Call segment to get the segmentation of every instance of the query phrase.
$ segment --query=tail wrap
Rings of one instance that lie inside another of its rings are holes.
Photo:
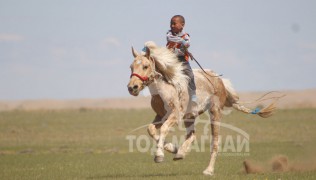
[[[222,78],[223,82],[226,89],[227,95],[227,99],[225,105],[225,106],[229,107],[233,106],[232,107],[239,111],[249,114],[256,114],[260,116],[261,117],[266,118],[272,115],[274,110],[276,109],[275,104],[282,96],[275,98],[274,102],[273,102],[266,107],[262,109],[258,108],[256,108],[253,110],[250,109],[244,106],[243,103],[239,103],[239,98],[236,92],[232,86],[231,82],[227,79]],[[265,95],[258,99],[258,101],[262,99]],[[268,99],[263,99],[266,100]]]
[[[250,109],[246,107],[241,104],[237,103],[235,103],[232,105],[235,109],[248,114],[256,114],[260,116],[261,117],[266,118],[271,116],[272,114],[273,116],[273,112],[276,108],[275,104],[276,102],[276,101],[272,103],[268,106],[262,109],[258,108],[258,107],[253,110]]]
[[[252,110],[244,106],[243,105],[238,103],[235,103],[231,106],[234,106],[232,107],[239,111],[249,114],[251,114]]]

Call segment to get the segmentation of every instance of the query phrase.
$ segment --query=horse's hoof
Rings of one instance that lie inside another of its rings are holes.
[[[156,163],[160,163],[163,162],[164,158],[163,156],[155,156],[154,160]]]
[[[211,171],[205,170],[204,169],[203,174],[209,176],[213,176],[215,174]]]
[[[184,159],[184,155],[180,154],[176,154],[173,159],[175,161]]]
[[[176,154],[178,150],[177,147],[176,147],[171,143],[169,143],[165,145],[164,148],[166,151],[171,153]]]

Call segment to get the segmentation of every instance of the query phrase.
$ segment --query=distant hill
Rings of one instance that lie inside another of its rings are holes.
[[[150,97],[146,97],[142,96],[142,97],[119,98],[111,99],[85,99],[63,100],[46,99],[40,100],[27,100],[5,101],[0,101],[0,111],[21,110],[54,110],[77,109],[133,109],[150,108]],[[282,91],[278,93],[269,94],[266,98],[270,97],[279,96],[285,94],[286,96],[280,99],[277,104],[277,107],[281,109],[294,108],[316,108],[316,89],[310,89],[308,90]],[[257,99],[268,92],[239,92],[241,102],[253,101]],[[255,103],[246,105],[252,107],[259,104],[263,104],[263,102],[259,102]]]

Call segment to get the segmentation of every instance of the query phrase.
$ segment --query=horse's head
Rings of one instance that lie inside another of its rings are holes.
[[[130,67],[131,69],[131,73],[130,80],[127,87],[130,94],[134,96],[137,96],[141,90],[143,90],[145,86],[149,85],[153,80],[154,76],[155,68],[155,63],[152,57],[150,57],[150,49],[146,47],[146,53],[145,55],[137,53],[132,46],[132,53],[134,57],[134,60]]]

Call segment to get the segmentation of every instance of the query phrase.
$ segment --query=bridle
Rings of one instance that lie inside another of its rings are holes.
[[[155,68],[155,61],[151,58],[153,57],[149,57],[150,59],[151,61],[152,59],[153,65],[152,69],[153,68],[152,74],[151,72],[150,76],[142,76],[136,73],[132,73],[130,76],[131,79],[134,75],[135,76],[138,77],[143,83],[144,85],[148,85],[149,83],[153,81],[156,73]]]
[[[136,73],[132,73],[130,76],[130,78],[134,76],[138,77],[143,83],[146,83],[149,79],[149,77],[147,76],[142,76]]]

